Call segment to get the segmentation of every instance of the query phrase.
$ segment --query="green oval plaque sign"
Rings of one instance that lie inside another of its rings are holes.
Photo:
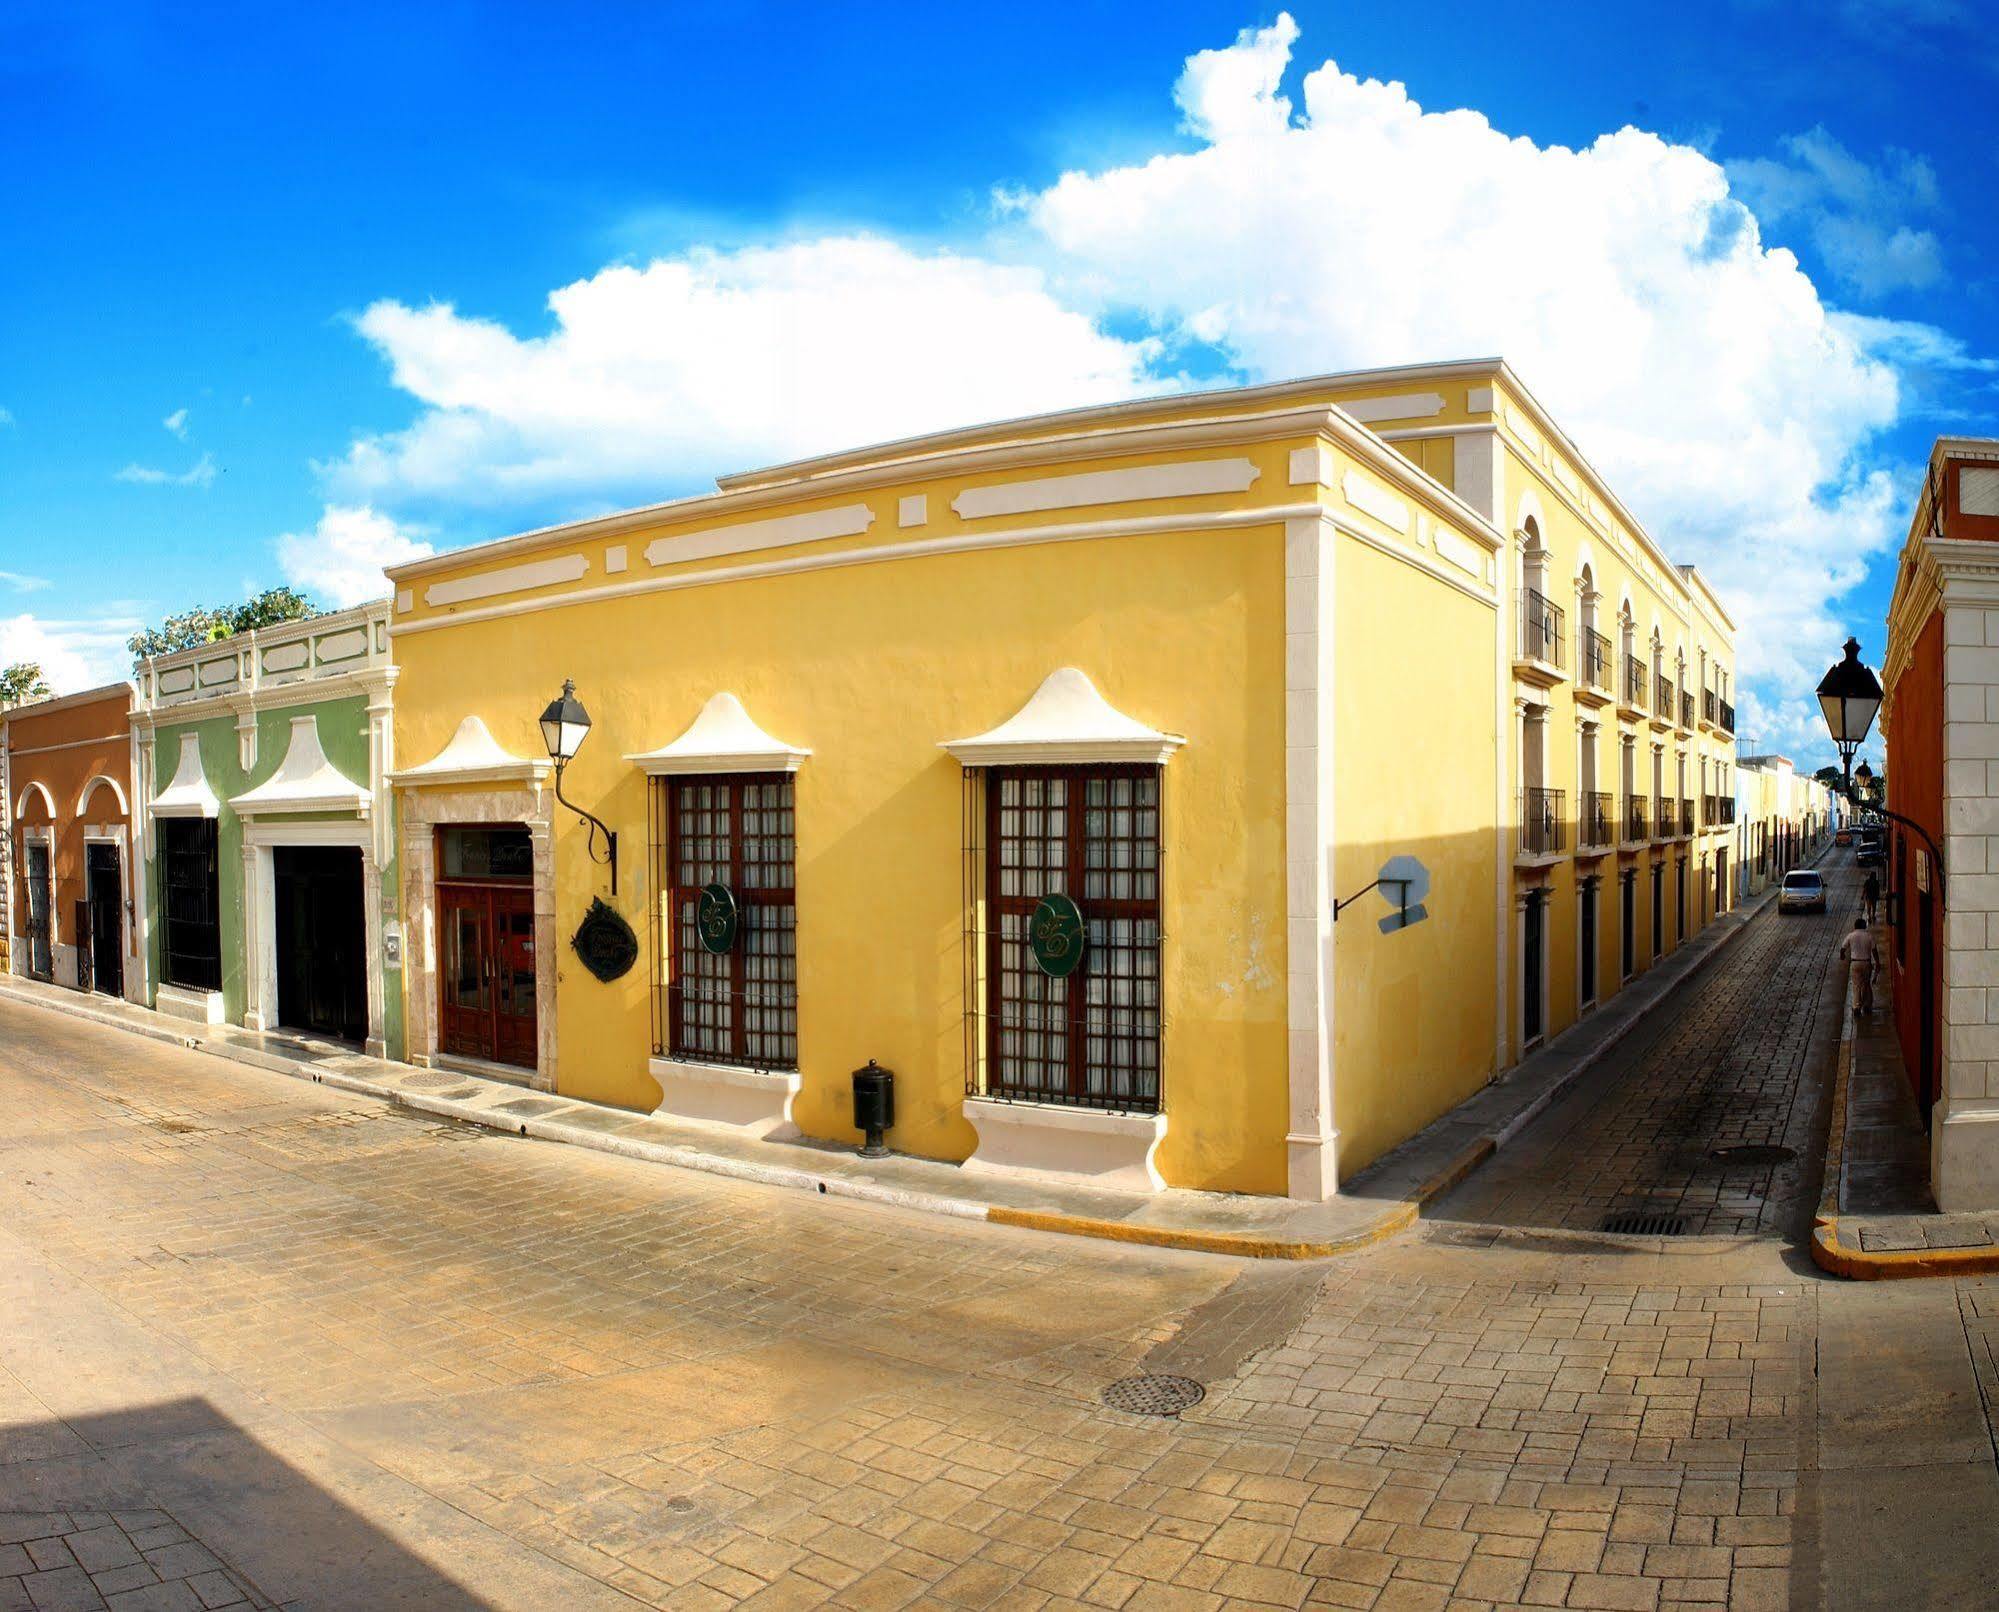
[[[739,923],[739,909],[733,893],[727,886],[717,883],[703,887],[699,894],[696,915],[697,932],[703,949],[714,954],[724,954],[733,949],[737,938]]]
[[[1029,944],[1037,966],[1051,978],[1064,978],[1073,973],[1082,961],[1087,941],[1087,928],[1079,908],[1068,895],[1057,893],[1045,897],[1037,906],[1030,920]]]

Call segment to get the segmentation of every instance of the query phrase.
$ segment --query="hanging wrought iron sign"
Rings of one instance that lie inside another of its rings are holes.
[[[697,933],[703,949],[713,954],[726,954],[734,948],[738,934],[740,915],[738,905],[732,891],[725,885],[715,883],[702,888],[698,898],[696,916]]]
[[[638,957],[639,947],[635,932],[625,918],[601,899],[596,898],[572,939],[572,945],[586,968],[602,982],[608,983],[628,973]]]
[[[1087,928],[1079,908],[1068,895],[1057,893],[1043,898],[1032,914],[1029,927],[1029,943],[1034,960],[1043,973],[1053,978],[1065,978],[1074,972],[1082,961],[1087,941]]]

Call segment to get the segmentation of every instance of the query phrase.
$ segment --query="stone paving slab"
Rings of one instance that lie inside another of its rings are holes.
[[[1515,1069],[1353,1178],[1326,1204],[1304,1204],[1279,1197],[1170,1190],[1149,1196],[1024,1182],[912,1157],[862,1160],[855,1149],[815,1141],[759,1142],[691,1121],[634,1113],[558,1096],[523,1096],[520,1087],[503,1081],[362,1057],[347,1047],[226,1026],[195,1026],[122,1002],[1,975],[0,996],[237,1061],[466,1122],[739,1179],[1031,1229],[1246,1257],[1313,1259],[1358,1252],[1414,1225],[1424,1210],[1515,1138],[1577,1080],[1641,1026],[1669,1015],[1678,991],[1728,947],[1773,900],[1775,889],[1717,920]]]

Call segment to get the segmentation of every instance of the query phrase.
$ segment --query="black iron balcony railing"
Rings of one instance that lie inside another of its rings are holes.
[[[1684,835],[1692,835],[1696,831],[1695,802],[1692,798],[1683,798],[1681,802],[1681,825],[1680,832]]]
[[[1736,820],[1736,802],[1732,796],[1722,796],[1718,802],[1719,812],[1718,821],[1724,825],[1733,825]]]
[[[1607,847],[1615,843],[1614,830],[1615,813],[1614,798],[1608,791],[1586,791],[1581,796],[1581,811],[1579,815],[1578,844],[1585,847]]]
[[[1702,719],[1711,724],[1715,721],[1717,697],[1713,689],[1704,689],[1702,700]]]
[[[1641,842],[1649,838],[1647,804],[1645,798],[1633,795],[1627,802],[1626,817],[1626,842]]]
[[[1564,845],[1564,791],[1544,788],[1526,788],[1521,791],[1521,849],[1532,855],[1560,853]]]
[[[1563,664],[1565,639],[1563,610],[1536,590],[1530,588],[1523,591],[1520,648],[1522,658],[1557,666]]]
[[[1734,707],[1726,701],[1719,701],[1719,709],[1718,724],[1723,730],[1732,734],[1734,730]]]
[[[1676,804],[1673,798],[1661,797],[1658,802],[1658,838],[1673,838],[1677,833],[1676,822]]]
[[[1584,684],[1608,694],[1612,691],[1613,655],[1612,645],[1604,635],[1587,628],[1582,633],[1579,649],[1581,664],[1581,679]]]
[[[1692,729],[1695,724],[1695,702],[1692,693],[1682,691],[1679,725],[1682,729]]]
[[[1672,679],[1660,674],[1655,683],[1655,708],[1659,716],[1669,722],[1673,719],[1677,708],[1676,688]]]
[[[1645,703],[1647,684],[1647,668],[1636,656],[1627,655],[1625,667],[1625,702],[1628,706],[1642,709]]]

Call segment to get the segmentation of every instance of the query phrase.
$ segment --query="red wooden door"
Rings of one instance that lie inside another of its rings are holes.
[[[439,975],[441,1051],[533,1069],[537,1062],[536,953],[531,889],[484,886],[456,886],[439,883],[438,892],[441,962]]]
[[[490,891],[494,957],[494,1056],[500,1061],[528,1068],[537,1066],[536,953],[531,889],[496,889]]]

